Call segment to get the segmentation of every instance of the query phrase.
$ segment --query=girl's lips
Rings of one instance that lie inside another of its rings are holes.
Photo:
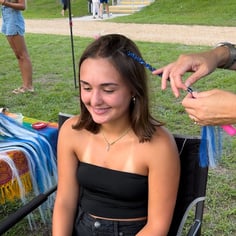
[[[101,115],[105,113],[110,109],[108,108],[93,108],[93,112],[96,114]]]

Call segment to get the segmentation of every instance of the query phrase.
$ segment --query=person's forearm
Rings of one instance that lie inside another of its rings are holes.
[[[26,7],[25,2],[26,1],[20,1],[16,3],[14,2],[8,2],[7,0],[3,0],[2,3],[3,7],[4,6],[10,7],[16,10],[23,10],[21,11],[25,10]]]
[[[228,115],[229,113],[228,119],[231,121],[228,123],[232,124],[236,124],[236,94],[234,94],[234,97],[232,94],[231,105],[228,106]]]
[[[223,68],[228,61],[229,60],[230,52],[229,54],[229,49],[227,47],[221,46],[222,47],[217,47],[213,49],[212,48],[212,52],[214,56],[216,59],[217,63],[217,67],[219,68]]]
[[[215,49],[212,50],[212,52],[216,59],[217,63],[217,67],[220,68],[234,70],[236,69],[236,48],[234,44],[227,42],[222,42],[217,45]]]
[[[57,207],[57,208],[54,209],[53,217],[52,230],[52,235],[54,236],[58,236],[71,235],[73,227],[74,217],[73,219],[73,214],[68,214],[69,211],[68,210],[64,210]]]

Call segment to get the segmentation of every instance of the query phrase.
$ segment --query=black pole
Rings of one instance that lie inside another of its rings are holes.
[[[72,21],[71,6],[71,2],[72,1],[68,0],[68,4],[69,18],[70,34],[71,41],[72,57],[73,66],[74,80],[74,84],[75,88],[78,88],[76,76],[75,60],[74,52],[74,48],[73,33],[73,28],[72,30],[73,25]]]
[[[49,196],[57,190],[57,186],[54,186],[45,193],[42,193],[30,201],[30,202],[23,206],[15,212],[11,214],[8,218],[0,222],[0,235],[1,235],[7,231],[21,220],[39,206],[47,200]]]

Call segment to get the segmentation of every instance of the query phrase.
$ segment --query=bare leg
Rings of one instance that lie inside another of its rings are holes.
[[[19,35],[15,35],[13,36],[7,36],[7,39],[16,56],[17,60],[18,58],[18,63],[21,73],[23,85],[21,86],[27,89],[31,89],[33,88],[32,81],[32,66],[31,62],[27,49],[25,42],[24,37]]]
[[[96,2],[92,2],[92,11],[93,17],[95,20],[96,11],[97,3]]]
[[[103,18],[103,3],[100,3],[100,12],[99,17],[102,18]]]
[[[109,6],[110,5],[106,4],[106,8],[107,16],[109,17],[110,16],[109,13]]]

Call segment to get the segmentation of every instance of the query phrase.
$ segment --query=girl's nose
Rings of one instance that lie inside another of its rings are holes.
[[[96,106],[102,104],[102,97],[100,92],[98,91],[93,91],[91,95],[91,97],[90,101],[91,105]]]

